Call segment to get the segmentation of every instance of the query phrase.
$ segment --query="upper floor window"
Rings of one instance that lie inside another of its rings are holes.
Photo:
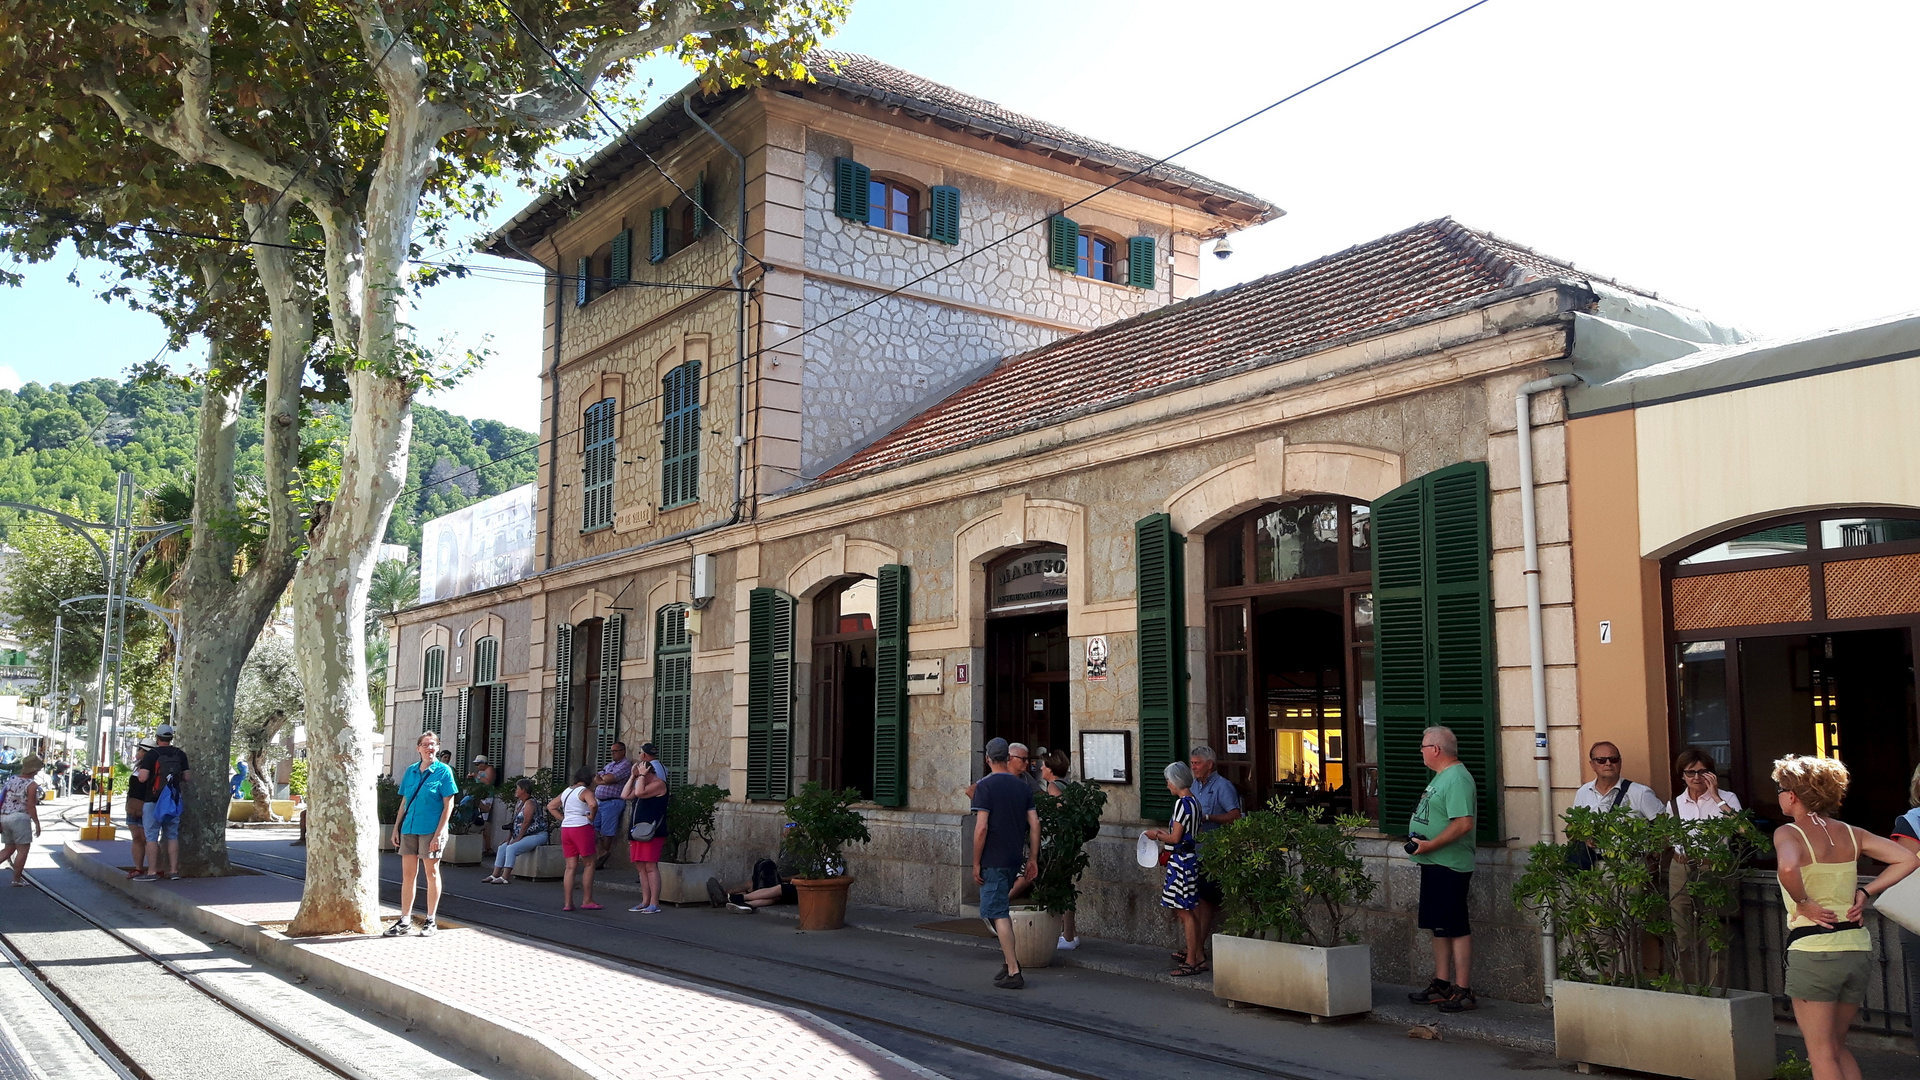
[[[615,424],[615,398],[605,398],[588,407],[585,413],[583,428],[584,455],[583,470],[583,506],[582,531],[612,526],[613,520],[613,487],[616,455]]]
[[[918,220],[919,198],[915,190],[892,178],[871,177],[869,181],[869,191],[867,223],[875,227],[913,235]]]
[[[669,371],[662,382],[662,409],[663,415],[661,508],[669,508],[695,502],[698,498],[699,451],[701,431],[700,400],[700,361],[692,360],[681,364]]]
[[[1080,276],[1111,282],[1117,280],[1116,244],[1106,238],[1083,231],[1079,233],[1077,244],[1076,273]]]

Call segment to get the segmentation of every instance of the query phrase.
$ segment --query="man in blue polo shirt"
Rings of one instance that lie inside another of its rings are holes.
[[[1203,745],[1191,749],[1189,763],[1194,779],[1192,791],[1200,811],[1199,842],[1203,846],[1207,834],[1244,816],[1239,793],[1235,786],[1216,771],[1217,755],[1211,747]],[[1197,913],[1200,925],[1201,941],[1210,947],[1211,936],[1224,899],[1220,886],[1202,875],[1198,880],[1198,896]]]

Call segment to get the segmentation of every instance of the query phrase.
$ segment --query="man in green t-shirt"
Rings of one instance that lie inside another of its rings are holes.
[[[1459,1012],[1477,1008],[1477,1001],[1470,985],[1471,933],[1468,915],[1469,887],[1475,862],[1474,833],[1477,796],[1475,780],[1459,758],[1456,736],[1448,727],[1436,726],[1424,730],[1421,747],[1423,762],[1434,774],[1410,818],[1410,859],[1422,868],[1417,926],[1432,931],[1435,975],[1429,987],[1408,996],[1416,1003],[1437,1005],[1442,1011]]]

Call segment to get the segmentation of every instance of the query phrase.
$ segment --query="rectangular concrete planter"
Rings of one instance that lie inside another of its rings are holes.
[[[708,878],[716,875],[716,868],[705,863],[675,863],[662,861],[658,864],[660,875],[660,901],[672,904],[709,903],[705,885]]]
[[[1217,934],[1213,937],[1213,990],[1215,997],[1323,1017],[1369,1013],[1372,1001],[1371,949],[1367,944],[1323,947]]]
[[[564,875],[565,861],[561,847],[557,844],[544,844],[516,855],[512,870],[513,876],[527,879],[542,880],[558,880]]]
[[[482,860],[483,838],[478,832],[462,835],[448,835],[442,857],[442,863],[449,865],[478,865]]]
[[[1566,981],[1553,982],[1556,1057],[1563,1059],[1692,1080],[1765,1080],[1773,1075],[1776,1059],[1772,999],[1764,993],[1735,990],[1724,999]]]

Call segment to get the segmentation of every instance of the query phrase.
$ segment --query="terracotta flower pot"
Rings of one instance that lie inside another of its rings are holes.
[[[794,878],[791,883],[796,887],[800,931],[820,931],[844,928],[849,889],[854,879],[850,875],[821,879]]]

